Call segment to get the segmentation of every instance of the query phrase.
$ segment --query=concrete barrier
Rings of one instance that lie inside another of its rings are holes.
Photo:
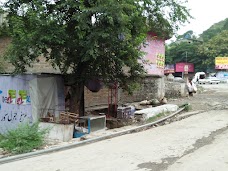
[[[49,129],[49,133],[48,133],[46,138],[48,139],[61,141],[65,142],[70,141],[73,137],[74,125],[72,124],[60,124],[44,122],[40,122],[39,125],[40,128],[43,129]]]
[[[171,104],[166,104],[164,105],[163,105],[155,107],[139,110],[134,113],[134,114],[136,118],[140,118],[144,120],[146,120],[157,115],[162,113],[175,112],[177,111],[179,107],[177,105]]]

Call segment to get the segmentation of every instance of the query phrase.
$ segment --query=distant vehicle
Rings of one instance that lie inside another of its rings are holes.
[[[197,74],[196,72],[192,81],[195,83],[199,82],[200,79],[205,79],[206,77],[206,76],[205,72],[197,72]]]
[[[204,84],[208,83],[208,80],[206,79],[199,79],[198,82],[200,84]]]
[[[216,84],[220,83],[220,80],[218,78],[214,77],[208,77],[204,79],[199,79],[198,83],[201,84],[207,84],[205,83],[214,84],[212,83]]]

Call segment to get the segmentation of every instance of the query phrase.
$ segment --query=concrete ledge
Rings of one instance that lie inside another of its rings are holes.
[[[44,122],[40,122],[39,125],[40,128],[43,129],[50,129],[48,134],[46,138],[53,140],[57,140],[61,141],[66,142],[72,139],[73,137],[74,125],[72,124],[60,124]]]
[[[134,114],[136,117],[137,118],[143,118],[141,119],[146,120],[161,113],[174,112],[176,112],[177,111],[179,107],[177,105],[171,104],[167,104],[163,105],[155,107],[139,110],[134,113]]]
[[[145,128],[149,128],[156,124],[157,124],[170,118],[174,116],[180,112],[184,110],[184,108],[182,108],[180,109],[174,113],[166,117],[152,123],[150,123],[140,126],[126,130],[111,134],[112,135],[107,135],[100,137],[87,140],[80,142],[75,143],[59,147],[52,148],[29,153],[22,154],[14,156],[8,157],[1,159],[0,160],[0,164],[2,164],[16,161],[17,160],[21,160],[32,157],[41,155],[65,150],[73,148],[78,147],[96,142],[104,140],[109,139],[126,134],[132,133],[138,131],[144,130]]]

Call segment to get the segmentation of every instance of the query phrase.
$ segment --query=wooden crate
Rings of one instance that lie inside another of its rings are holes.
[[[78,122],[79,114],[77,114],[69,112],[61,112],[60,115],[60,123],[71,124],[69,123],[74,123],[78,124]]]

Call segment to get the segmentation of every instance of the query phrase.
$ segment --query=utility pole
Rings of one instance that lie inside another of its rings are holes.
[[[186,59],[186,64],[187,62],[187,50],[186,53],[186,57],[185,55]]]
[[[187,55],[187,50],[185,53],[185,62],[184,71],[184,75],[183,76],[187,83],[188,79],[188,70],[187,57],[188,53]]]

